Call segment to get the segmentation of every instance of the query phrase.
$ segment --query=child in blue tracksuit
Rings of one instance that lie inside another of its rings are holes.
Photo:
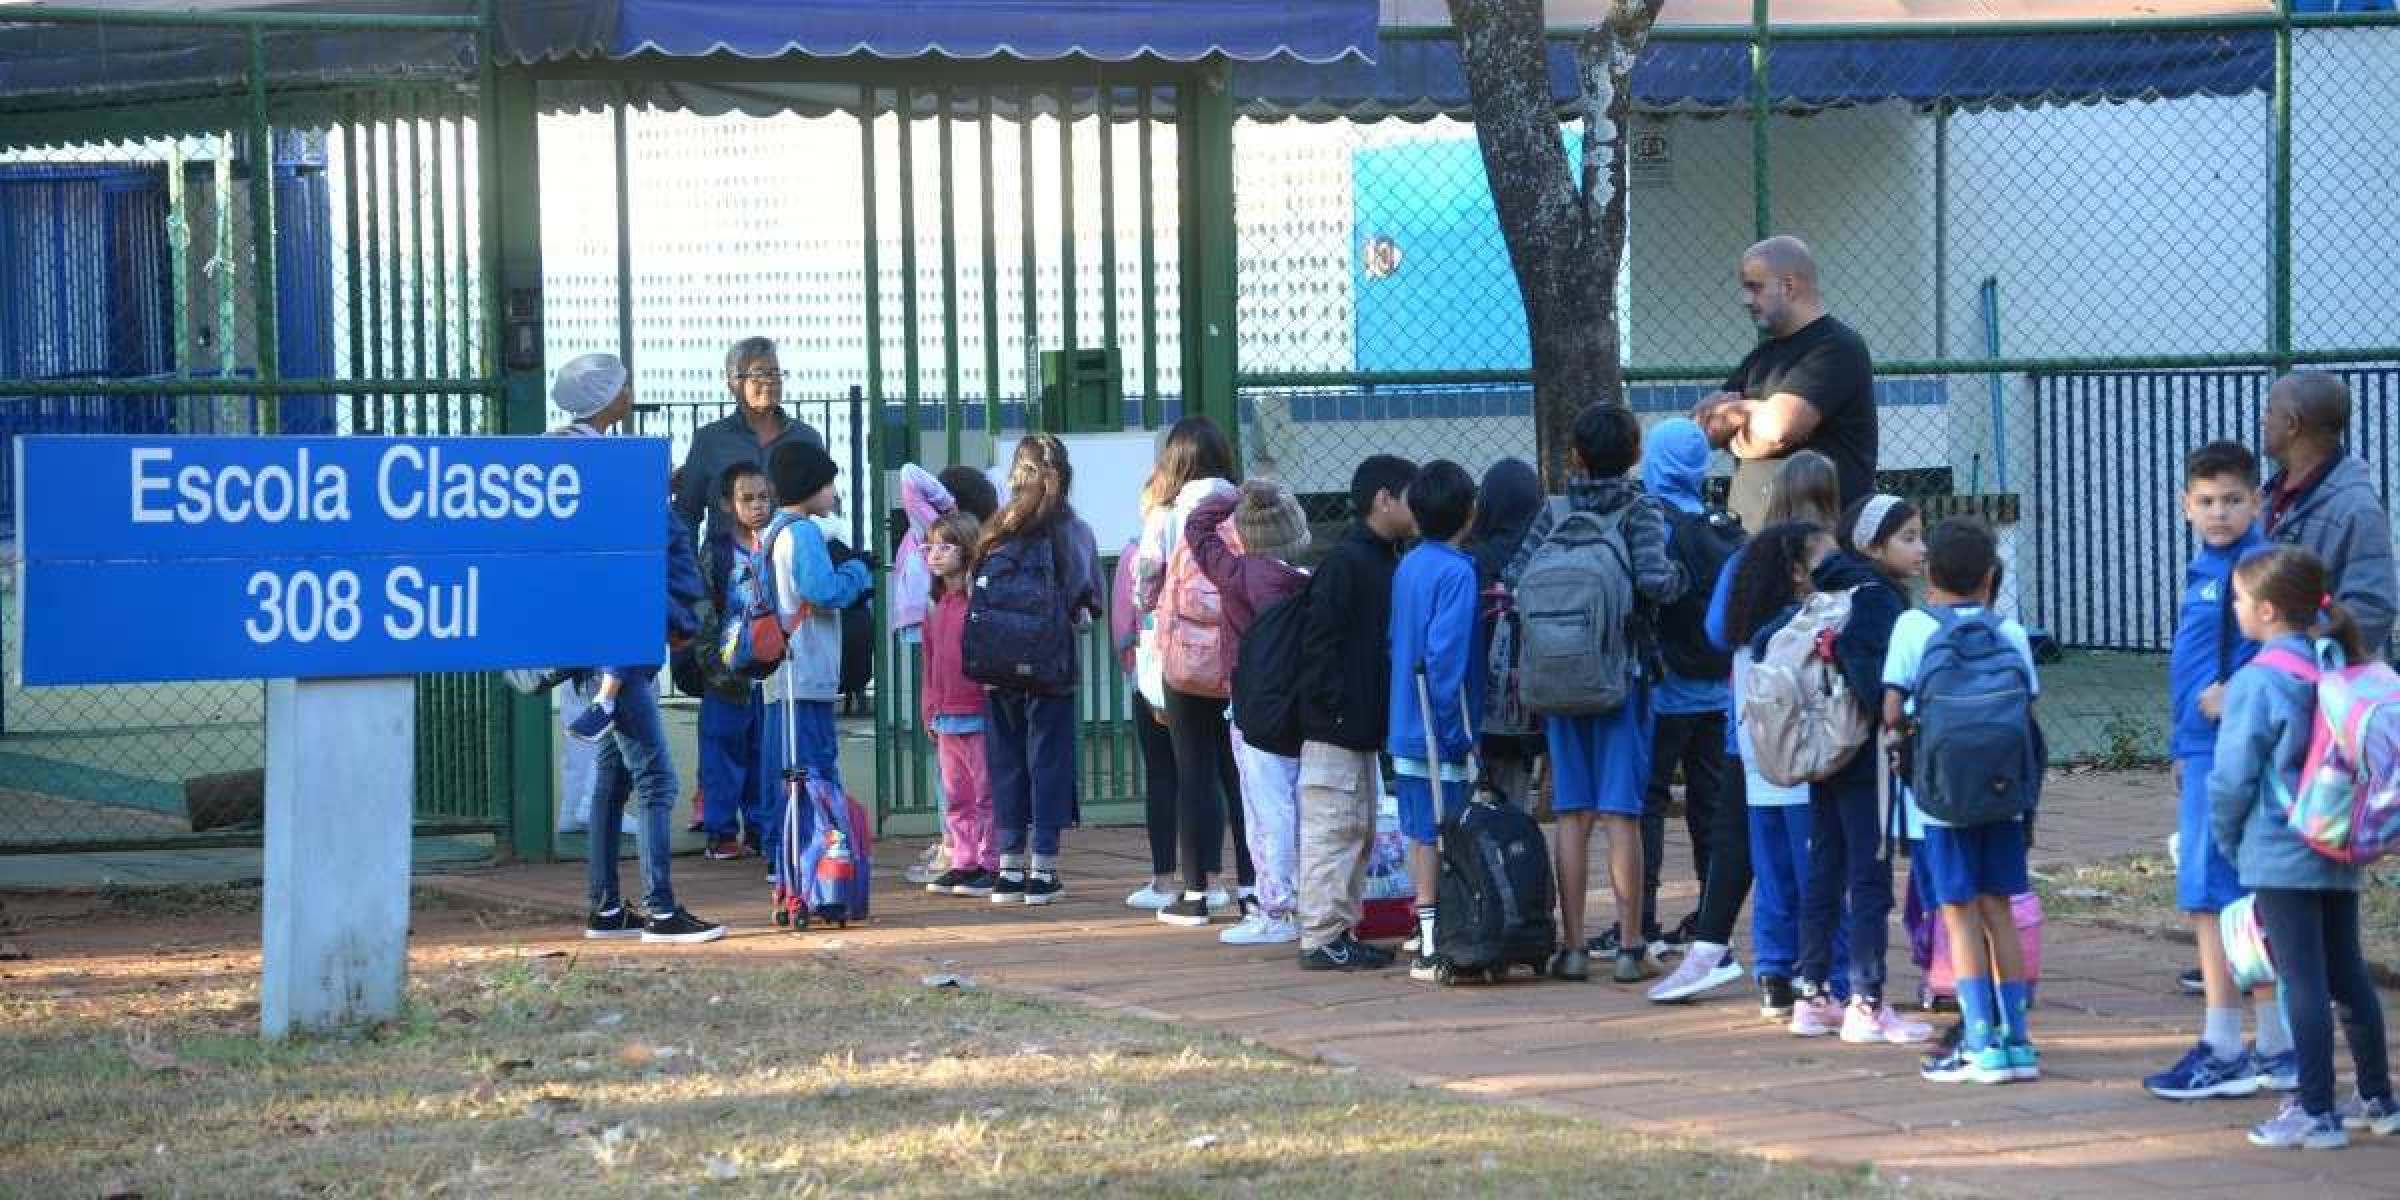
[[[1406,489],[1406,500],[1422,541],[1402,559],[1393,580],[1389,632],[1391,662],[1386,749],[1393,758],[1401,832],[1408,844],[1409,869],[1416,888],[1419,948],[1409,974],[1419,981],[1436,982],[1441,971],[1436,946],[1439,818],[1471,800],[1473,782],[1468,762],[1479,723],[1481,671],[1469,669],[1477,639],[1479,584],[1474,560],[1461,547],[1473,518],[1477,493],[1474,480],[1456,463],[1438,459],[1424,467]],[[1433,792],[1437,781],[1442,793],[1438,806]],[[1429,742],[1438,758],[1427,761]]]
[[[1560,932],[1564,946],[1550,964],[1550,976],[1575,982],[1588,978],[1588,945],[1584,933],[1591,833],[1596,824],[1606,831],[1620,937],[1613,980],[1633,984],[1658,974],[1661,966],[1641,939],[1643,861],[1639,825],[1651,771],[1653,669],[1637,662],[1623,705],[1613,712],[1584,716],[1545,716],[1544,732],[1552,765]],[[1513,592],[1554,527],[1569,511],[1607,517],[1619,514],[1640,628],[1627,632],[1638,646],[1650,637],[1654,613],[1683,594],[1687,574],[1667,551],[1667,520],[1660,502],[1629,477],[1643,454],[1640,421],[1624,405],[1597,402],[1579,412],[1571,432],[1579,478],[1570,482],[1563,504],[1555,500],[1541,510],[1502,577]],[[1645,647],[1641,657],[1652,658],[1655,647]]]
[[[2233,571],[2235,616],[2244,635],[2265,645],[2258,659],[2234,674],[2223,696],[2223,714],[2208,788],[2213,839],[2251,893],[2280,986],[2297,1056],[2298,1094],[2248,1135],[2252,1144],[2273,1149],[2333,1149],[2347,1144],[2347,1129],[2370,1130],[2381,1137],[2400,1132],[2400,1109],[2393,1100],[2381,1003],[2361,950],[2359,912],[2364,870],[2337,862],[2301,840],[2286,821],[2314,733],[2319,647],[2337,647],[2350,663],[2370,661],[2370,647],[2347,608],[2332,598],[2333,580],[2323,561],[2304,548],[2280,544],[2245,558]],[[2332,1010],[2337,1004],[2354,1069],[2355,1096],[2337,1107],[2333,1097]]]
[[[2226,683],[2259,649],[2240,632],[2233,610],[2232,575],[2236,563],[2268,543],[2256,525],[2261,506],[2258,459],[2245,445],[2218,441],[2195,449],[2185,462],[2183,509],[2199,543],[2185,574],[2170,662],[2171,746],[2179,796],[2177,832],[2177,906],[2193,922],[2206,1007],[2201,1040],[2171,1067],[2144,1079],[2145,1089],[2162,1098],[2180,1101],[2252,1095],[2263,1085],[2289,1091],[2298,1084],[2289,1031],[2271,984],[2253,990],[2258,1035],[2255,1049],[2244,1045],[2242,1003],[2218,930],[2218,913],[2243,895],[2238,873],[2210,837],[2208,788]]]
[[[768,853],[766,810],[775,790],[759,773],[762,704],[755,683],[737,677],[726,680],[711,678],[702,696],[697,735],[703,828],[708,840],[705,857],[718,860],[738,859],[747,851]],[[729,536],[703,546],[701,557],[718,626],[737,614],[744,595],[737,592],[737,581],[750,579],[758,571],[763,534],[775,510],[773,492],[764,471],[755,463],[740,461],[727,468],[717,486],[722,504],[734,517]]]
[[[763,685],[766,702],[759,769],[769,788],[777,787],[788,764],[804,766],[812,777],[840,786],[834,706],[840,695],[841,642],[840,613],[868,590],[871,581],[865,562],[854,559],[834,567],[823,534],[811,519],[834,510],[836,465],[821,447],[794,441],[775,447],[768,468],[781,507],[766,536],[779,617],[788,632],[785,658]],[[771,851],[792,837],[804,845],[813,829],[783,830],[784,807],[779,799],[767,808],[767,844],[779,875],[782,856]]]

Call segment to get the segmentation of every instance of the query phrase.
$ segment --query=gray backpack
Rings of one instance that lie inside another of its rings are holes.
[[[1569,510],[1564,499],[1553,499],[1554,512],[1563,510],[1518,579],[1515,600],[1522,636],[1519,683],[1524,708],[1541,715],[1578,716],[1612,713],[1624,704],[1636,678],[1637,660],[1632,624],[1635,612],[1631,557],[1622,524],[1631,506],[1605,515]]]
[[[1829,779],[1855,757],[1875,732],[1864,707],[1855,697],[1835,657],[1834,645],[1850,616],[1854,589],[1812,593],[1788,622],[1768,640],[1764,653],[1749,665],[1737,703],[1739,720],[1752,745],[1745,765],[1773,784],[1786,787]]]

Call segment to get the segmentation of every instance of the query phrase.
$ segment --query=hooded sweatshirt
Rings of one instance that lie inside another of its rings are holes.
[[[1542,504],[1541,486],[1535,469],[1522,459],[1505,458],[1488,469],[1481,482],[1477,499],[1477,515],[1465,548],[1475,562],[1479,584],[1487,588],[1496,582],[1518,549]]]
[[[1643,488],[1665,506],[1684,513],[1696,514],[1705,510],[1700,491],[1712,453],[1700,426],[1686,418],[1676,418],[1654,425],[1646,435],[1641,470]],[[1654,708],[1661,715],[1688,715],[1726,711],[1731,693],[1726,679],[1689,679],[1666,672],[1655,695]],[[1691,588],[1708,587],[1713,581],[1692,581]],[[1669,529],[1672,540],[1673,524],[1670,520]]]
[[[1906,598],[1868,559],[1848,551],[1837,551],[1820,563],[1812,579],[1817,590],[1829,592],[1855,588],[1850,617],[1833,644],[1837,664],[1871,722],[1881,726],[1882,673],[1894,625],[1908,606]],[[1862,788],[1872,801],[1881,755],[1863,751],[1817,787]]]

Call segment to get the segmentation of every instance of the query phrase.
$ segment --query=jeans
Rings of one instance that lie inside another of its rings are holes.
[[[771,797],[765,807],[762,846],[767,847],[772,872],[780,878],[789,795],[782,776],[787,765],[796,764],[838,788],[841,784],[833,701],[792,700],[763,706],[759,766],[761,784]],[[805,802],[791,809],[811,825],[795,830],[798,845],[805,847],[813,832],[813,812]]]
[[[1178,815],[1178,777],[1171,736],[1160,712],[1152,708],[1137,690],[1133,698],[1135,722],[1144,771],[1145,785],[1145,821],[1153,875],[1164,877],[1176,874],[1179,838]]]
[[[1711,866],[1712,819],[1723,789],[1725,716],[1721,711],[1685,714],[1659,714],[1655,718],[1651,767],[1640,826],[1644,856],[1643,930],[1646,938],[1655,940],[1659,932],[1656,904],[1664,858],[1665,810],[1672,798],[1672,783],[1680,767],[1685,781],[1685,823],[1692,851],[1696,879],[1705,885]]]
[[[743,833],[765,848],[766,811],[776,788],[759,770],[762,703],[736,703],[712,694],[702,698],[698,727],[698,752],[704,828],[711,841],[730,840]]]
[[[665,738],[653,677],[630,673],[623,678],[616,702],[614,728],[599,744],[594,765],[587,862],[587,900],[595,912],[621,904],[617,864],[618,833],[629,798],[639,803],[637,844],[646,888],[642,908],[653,915],[670,912],[676,907],[670,879],[670,818],[679,788]]]
[[[1751,818],[1747,802],[1747,778],[1740,759],[1725,760],[1724,784],[1716,798],[1709,825],[1709,865],[1705,875],[1695,935],[1696,940],[1718,944],[1730,944],[1732,932],[1753,886],[1752,847],[1750,837]]]
[[[1755,972],[1758,978],[1778,977],[1791,980],[1799,963],[1800,907],[1809,877],[1811,815],[1806,805],[1749,807],[1747,813],[1749,860],[1755,871],[1753,926]],[[1830,974],[1835,977],[1837,995],[1843,993],[1849,962],[1849,936],[1838,923],[1833,929]]]
[[[1831,983],[1833,941],[1837,928],[1847,926],[1850,953],[1849,976],[1852,993],[1880,1002],[1883,997],[1888,922],[1894,899],[1890,861],[1880,857],[1882,829],[1876,787],[1871,775],[1862,780],[1843,779],[1810,785],[1811,840],[1808,875],[1804,880],[1798,977],[1819,984]]]
[[[2312,1116],[2333,1112],[2332,1006],[2338,1004],[2343,1032],[2351,1053],[2357,1093],[2367,1099],[2391,1096],[2384,1022],[2380,1001],[2365,963],[2360,941],[2359,894],[2351,891],[2255,888],[2256,910],[2273,951],[2281,998],[2298,1058],[2301,1104]]]
[[[987,726],[984,738],[999,852],[1002,856],[1036,855],[1050,858],[1059,852],[1061,830],[1074,821],[1077,808],[1076,696],[1072,693],[1049,695],[995,687],[987,692]]]
[[[1224,700],[1186,694],[1170,688],[1165,692],[1168,727],[1176,768],[1176,810],[1182,880],[1188,890],[1203,890],[1209,876],[1221,873],[1226,826],[1230,823],[1234,840],[1237,882],[1245,887],[1255,884],[1254,866],[1245,839],[1245,824],[1239,801],[1240,787]]]

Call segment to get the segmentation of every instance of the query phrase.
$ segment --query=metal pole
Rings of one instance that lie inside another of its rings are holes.
[[[917,251],[914,211],[914,161],[913,128],[915,93],[905,85],[896,91],[899,218],[903,387],[901,444],[898,453],[903,460],[914,460],[919,453],[919,402],[921,382],[918,324]]]
[[[951,114],[953,95],[946,89],[937,92],[937,142],[938,148],[940,253],[944,306],[943,324],[945,377],[943,423],[946,466],[958,463],[961,457],[962,424],[960,375],[959,300],[956,236],[956,212],[954,142]]]
[[[1141,86],[1138,113],[1139,210],[1142,218],[1138,234],[1139,271],[1141,294],[1139,325],[1143,357],[1141,421],[1145,429],[1155,428],[1161,420],[1158,386],[1157,312],[1153,124],[1154,89],[1146,82]]]
[[[2289,0],[2281,0],[2277,7],[2279,20],[2275,32],[2275,63],[2271,109],[2273,167],[2272,252],[2273,262],[2271,347],[2277,371],[2289,371],[2293,347],[2292,226],[2292,68],[2293,34]]]
[[[1752,158],[1754,202],[1754,235],[1760,241],[1772,236],[1772,215],[1770,199],[1769,124],[1772,115],[1769,79],[1769,0],[1753,0],[1752,38],[1750,50],[1751,73]]]
[[[426,326],[429,316],[426,292],[427,272],[424,260],[425,232],[424,174],[422,152],[423,92],[411,91],[408,95],[407,127],[410,194],[408,200],[408,224],[410,239],[408,251],[409,304],[413,373],[420,378],[428,375],[426,355]],[[440,433],[448,434],[446,407],[436,405]],[[420,412],[420,429],[431,430],[436,426]]]
[[[1076,206],[1073,182],[1074,166],[1072,87],[1061,87],[1058,93],[1059,155],[1061,227],[1060,289],[1061,323],[1060,348],[1070,352],[1076,350],[1078,339],[1076,325],[1078,283],[1076,273]]]
[[[249,34],[249,130],[251,146],[250,211],[254,267],[255,355],[258,378],[271,381],[280,378],[277,315],[277,274],[274,193],[274,154],[266,91],[266,52],[264,31],[254,27]],[[262,406],[258,428],[263,434],[280,432],[280,403]]]
[[[985,394],[983,430],[988,441],[996,446],[999,421],[1000,389],[996,222],[993,105],[992,92],[987,88],[980,95],[978,113],[979,124],[981,249]]]
[[[1946,357],[1947,334],[1948,226],[1949,210],[1948,155],[1950,103],[1938,100],[1934,109],[1933,284],[1934,358]]]
[[[613,106],[613,144],[617,256],[616,293],[619,357],[630,372],[634,362],[632,263],[627,100],[627,87],[620,85]]]
[[[171,326],[177,378],[188,378],[191,372],[188,345],[190,288],[188,256],[191,239],[183,141],[182,137],[175,137],[168,144],[167,187],[169,211],[167,230],[170,253]]]
[[[871,505],[879,515],[884,509],[885,452],[883,446],[882,343],[875,114],[878,91],[871,86],[861,86],[857,107],[860,131],[867,420],[864,432],[871,466],[866,479]],[[886,589],[877,587],[872,601],[875,625],[872,677],[876,682],[876,778],[879,784],[897,779],[898,751],[894,738],[883,736],[901,720],[901,702],[890,682],[896,657],[888,627]],[[889,817],[891,786],[877,787],[877,818],[879,826]],[[853,439],[860,437],[854,418]]]

